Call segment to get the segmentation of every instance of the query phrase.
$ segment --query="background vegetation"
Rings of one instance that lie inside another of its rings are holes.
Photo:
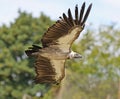
[[[113,27],[115,26],[113,25],[108,26],[102,25],[96,30],[91,27],[85,28],[86,30],[80,38],[77,43],[72,46],[73,50],[74,50],[82,54],[85,57],[81,60],[68,60],[66,64],[66,77],[59,86],[42,85],[38,84],[37,85],[33,83],[33,79],[35,75],[33,64],[34,59],[30,58],[29,60],[23,51],[33,44],[37,44],[41,45],[40,40],[43,34],[47,29],[50,26],[55,22],[42,13],[38,18],[33,17],[32,14],[27,14],[29,13],[19,11],[19,17],[12,23],[8,26],[4,25],[0,27],[0,99],[54,99],[52,98],[59,99],[120,99],[120,30]]]

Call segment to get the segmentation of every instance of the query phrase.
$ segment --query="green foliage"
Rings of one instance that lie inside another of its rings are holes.
[[[67,73],[66,82],[66,88],[64,88],[67,93],[64,93],[63,96],[64,98],[62,99],[76,99],[76,98],[73,97],[78,96],[80,97],[78,99],[107,99],[108,94],[110,97],[110,99],[117,99],[118,94],[119,90],[118,88],[120,85],[119,86],[120,68],[120,38],[119,40],[120,34],[120,30],[117,29],[112,26],[100,26],[100,29],[97,31],[89,29],[86,32],[81,40],[77,43],[73,45],[73,49],[78,52],[82,54],[84,58],[80,61],[78,60],[68,61],[67,65],[67,69],[70,71]],[[69,90],[68,91],[69,86],[71,86]],[[69,96],[66,95],[69,93]]]
[[[25,13],[27,12],[23,12],[19,11],[19,17],[16,19],[14,23],[11,23],[9,27],[8,27],[4,25],[1,27],[0,28],[0,70],[0,99],[21,99],[24,94],[28,94],[32,96],[35,96],[37,92],[42,91],[40,90],[46,91],[45,86],[43,85],[36,85],[33,83],[33,79],[35,75],[33,64],[33,59],[28,60],[28,59],[24,52],[25,50],[26,49],[34,43],[35,44],[39,44],[40,46],[40,39],[42,35],[47,29],[50,26],[54,23],[50,18],[41,13],[40,17],[36,18],[35,18],[30,14]]]

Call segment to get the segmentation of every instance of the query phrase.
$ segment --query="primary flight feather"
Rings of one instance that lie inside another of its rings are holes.
[[[49,28],[48,29],[46,33],[45,32],[41,40],[42,44],[42,47],[41,47],[34,45],[27,50],[25,51],[28,56],[32,56],[35,57],[36,61],[35,62],[35,69],[37,76],[36,74],[35,81],[37,83],[54,83],[59,84],[64,77],[65,75],[65,63],[66,59],[81,58],[83,57],[78,53],[75,52],[71,50],[71,46],[74,41],[78,38],[82,30],[84,29],[85,23],[87,19],[92,6],[92,4],[90,4],[85,13],[85,2],[84,2],[80,10],[80,14],[79,11],[78,7],[76,4],[75,11],[75,18],[73,18],[72,14],[70,9],[68,9],[68,14],[67,16],[64,12],[63,15],[63,17],[60,17],[60,21],[59,19],[54,25]]]

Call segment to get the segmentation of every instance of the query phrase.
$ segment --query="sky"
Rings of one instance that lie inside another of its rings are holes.
[[[28,13],[32,13],[34,17],[38,17],[39,16],[41,12],[43,12],[52,19],[55,20],[59,19],[59,16],[61,16],[63,12],[67,13],[68,8],[71,8],[72,13],[74,14],[74,9],[76,4],[78,4],[79,9],[84,1],[86,2],[86,9],[91,2],[93,5],[91,11],[91,12],[87,21],[87,23],[91,23],[95,26],[102,25],[102,24],[106,25],[110,24],[115,23],[118,25],[116,26],[120,26],[120,0],[0,0],[0,27],[3,24],[9,25],[10,22],[14,22],[15,18],[19,17],[18,16],[18,9],[20,9],[22,11],[26,11]]]

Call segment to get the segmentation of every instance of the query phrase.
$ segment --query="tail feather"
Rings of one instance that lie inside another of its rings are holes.
[[[32,47],[29,47],[28,50],[25,50],[26,55],[29,56],[33,56],[33,54],[37,52],[41,49],[43,48],[41,47],[36,45],[32,45]]]

